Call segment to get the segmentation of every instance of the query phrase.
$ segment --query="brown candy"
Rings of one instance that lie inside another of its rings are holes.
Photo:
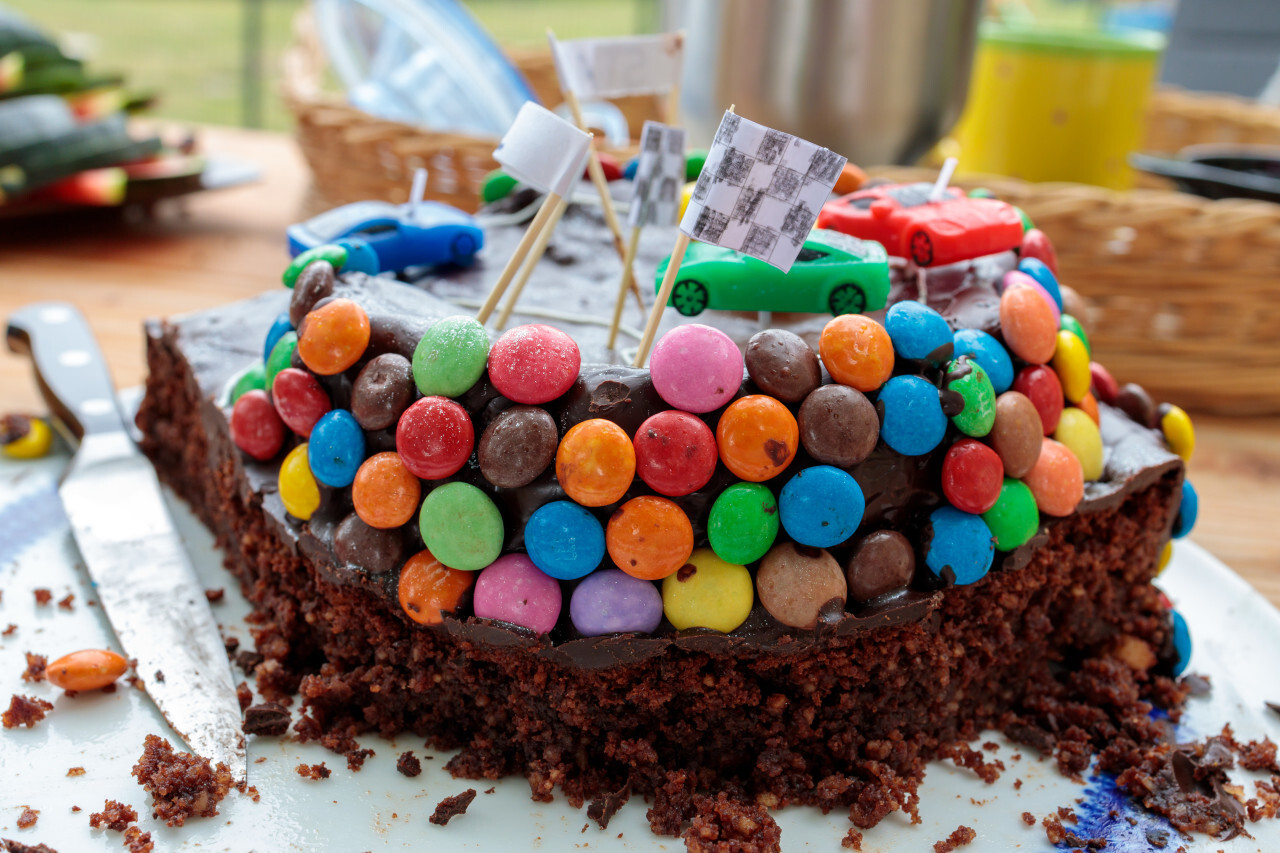
[[[778,329],[767,329],[754,334],[746,347],[745,364],[750,377],[763,393],[785,402],[795,403],[801,401],[821,383],[821,370],[817,355],[805,341],[794,333]]]
[[[856,601],[865,602],[880,596],[906,587],[913,578],[915,569],[915,555],[909,540],[900,532],[889,530],[881,530],[872,533],[858,542],[849,558],[846,571],[849,595]]]
[[[849,467],[864,461],[875,448],[879,434],[879,420],[875,408],[861,392],[848,386],[833,384],[820,387],[808,395],[799,409],[798,420],[801,441],[807,452],[820,462],[841,467]]]
[[[384,353],[371,360],[362,368],[353,385],[351,396],[351,412],[361,427],[367,430],[381,430],[392,426],[413,400],[415,388],[410,361],[401,355],[390,353]]]
[[[1148,428],[1154,428],[1157,422],[1157,409],[1151,398],[1142,386],[1135,383],[1127,383],[1119,389],[1114,404],[1123,411],[1135,422]]]
[[[997,398],[994,424],[988,437],[989,443],[1000,457],[1004,467],[1005,476],[1019,480],[1030,471],[1039,458],[1044,433],[1041,419],[1035,406],[1028,397],[1016,391],[1007,391]]]
[[[554,419],[543,408],[518,404],[497,415],[484,431],[477,446],[477,456],[482,475],[499,488],[519,488],[533,481],[549,466],[555,457],[559,441]]]
[[[303,319],[321,299],[331,296],[334,288],[335,274],[331,264],[324,260],[316,260],[307,265],[297,277],[292,293],[289,310],[290,323],[296,328],[300,326]]]
[[[824,609],[833,601],[838,601],[842,611],[847,593],[845,576],[836,560],[825,550],[807,547],[788,541],[774,546],[761,560],[756,579],[758,596],[761,603],[776,620],[791,627],[806,629],[815,628]]]
[[[334,553],[340,563],[360,568],[374,574],[382,574],[393,570],[403,562],[404,552],[403,536],[399,528],[379,529],[366,524],[353,512],[339,524],[333,536]]]
[[[1088,310],[1084,299],[1075,289],[1065,285],[1060,285],[1060,292],[1062,299],[1062,312],[1072,316],[1082,323],[1088,324]]]

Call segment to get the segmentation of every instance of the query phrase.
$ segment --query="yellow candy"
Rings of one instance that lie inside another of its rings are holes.
[[[682,190],[678,220],[683,218],[686,209],[689,203],[696,185],[696,181],[685,183]]]
[[[1100,479],[1103,473],[1103,445],[1098,427],[1086,412],[1078,408],[1068,407],[1063,411],[1053,438],[1070,449],[1080,461],[1085,481],[1092,481]]]
[[[25,435],[3,446],[4,454],[12,458],[28,460],[42,457],[49,452],[52,442],[52,431],[46,422],[37,418],[30,418],[29,423],[29,430]]]
[[[742,624],[750,613],[754,600],[753,584],[749,571],[743,566],[725,562],[709,548],[701,548],[693,551],[688,565],[663,580],[662,587],[663,609],[668,620],[678,629],[701,627],[728,633]]]
[[[279,469],[278,486],[279,494],[287,513],[302,520],[308,520],[320,504],[320,492],[309,465],[307,446],[305,442],[296,447],[287,454]]]
[[[1189,461],[1195,448],[1195,436],[1193,424],[1186,412],[1177,406],[1170,406],[1161,419],[1161,427],[1165,438],[1172,451],[1185,461]]]
[[[1088,351],[1082,340],[1070,331],[1058,331],[1055,351],[1052,361],[1052,366],[1060,380],[1065,398],[1072,403],[1078,403],[1090,392],[1091,376],[1089,365],[1090,359]]]
[[[1170,562],[1173,550],[1173,541],[1169,540],[1164,546],[1158,559],[1156,574],[1158,576],[1163,572]]]

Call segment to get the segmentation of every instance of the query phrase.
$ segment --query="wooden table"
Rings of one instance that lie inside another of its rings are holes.
[[[89,219],[66,225],[49,223],[17,224],[0,221],[0,318],[28,301],[56,298],[71,301],[84,310],[107,356],[118,387],[140,384],[145,374],[141,321],[146,317],[163,316],[210,307],[279,286],[279,275],[287,261],[283,227],[299,218],[308,180],[306,167],[290,138],[278,134],[208,127],[201,134],[206,151],[257,161],[266,177],[260,184],[194,198],[152,220],[133,224]],[[1279,606],[1280,598],[1280,417],[1239,419],[1201,416],[1195,418],[1199,442],[1190,473],[1202,500],[1195,539],[1228,564]],[[43,411],[26,361],[5,352],[0,357],[0,411]]]

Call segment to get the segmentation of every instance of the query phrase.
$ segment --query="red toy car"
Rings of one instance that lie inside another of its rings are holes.
[[[933,185],[929,183],[878,186],[853,193],[826,203],[819,214],[816,227],[840,231],[849,235],[882,243],[891,256],[910,258],[919,267],[939,266],[1018,248],[1022,243],[1023,227],[1019,213],[1008,203],[986,198],[968,198],[954,188],[947,189],[947,198],[936,203],[927,200]]]

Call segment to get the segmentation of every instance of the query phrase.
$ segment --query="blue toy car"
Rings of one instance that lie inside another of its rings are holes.
[[[378,201],[364,201],[341,206],[289,227],[286,232],[291,257],[304,251],[345,238],[358,238],[367,242],[376,253],[381,271],[400,271],[412,266],[433,266],[443,264],[469,265],[483,245],[484,234],[471,216],[455,208],[438,202],[424,201],[402,205]]]

